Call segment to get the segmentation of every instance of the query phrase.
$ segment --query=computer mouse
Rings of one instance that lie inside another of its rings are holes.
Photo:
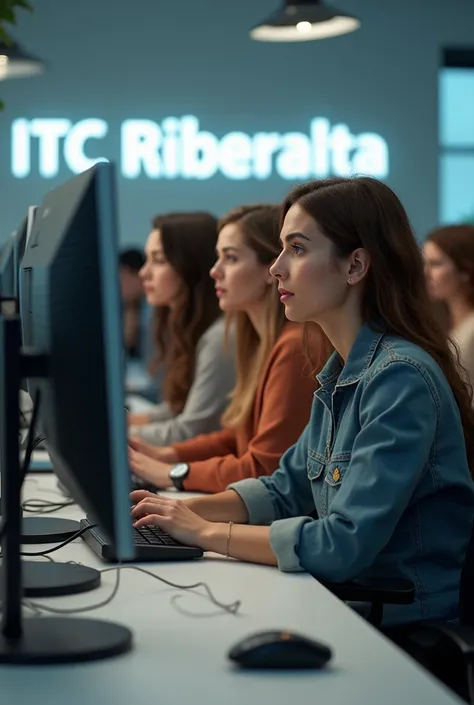
[[[329,647],[321,643],[298,634],[286,631],[265,631],[245,638],[234,645],[228,653],[228,658],[244,668],[265,669],[317,669],[325,665],[332,658],[332,652]]]

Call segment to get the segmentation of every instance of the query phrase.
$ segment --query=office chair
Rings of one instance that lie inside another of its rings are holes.
[[[474,705],[474,525],[461,577],[460,593],[459,626],[443,622],[419,622],[385,629],[381,626],[385,604],[407,605],[414,601],[414,585],[408,581],[379,581],[371,583],[354,581],[341,584],[331,583],[322,583],[342,601],[364,602],[370,604],[370,612],[367,618],[370,623],[381,631],[433,675],[454,691],[470,705]]]

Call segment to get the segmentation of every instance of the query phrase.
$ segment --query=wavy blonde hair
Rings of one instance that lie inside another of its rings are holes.
[[[268,286],[264,297],[265,315],[263,319],[267,324],[261,338],[257,333],[247,313],[238,312],[227,315],[227,337],[232,326],[235,330],[237,379],[235,387],[231,395],[231,402],[222,418],[222,424],[226,427],[236,427],[244,425],[251,417],[256,394],[266,363],[286,321],[284,309],[280,302],[276,281]],[[270,266],[280,253],[279,232],[280,206],[270,205],[252,205],[235,208],[220,220],[218,226],[219,231],[229,224],[236,224],[243,234],[246,245],[255,251],[259,263]]]

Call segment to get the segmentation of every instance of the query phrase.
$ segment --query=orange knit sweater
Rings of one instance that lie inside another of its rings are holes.
[[[278,467],[281,455],[297,441],[309,419],[312,400],[317,384],[313,377],[309,376],[302,347],[302,328],[299,324],[287,323],[275,344],[266,366],[257,392],[251,417],[244,426],[237,428],[227,428],[214,433],[200,435],[193,439],[172,444],[177,453],[179,461],[190,463],[190,471],[184,483],[184,490],[213,493],[225,490],[230,483],[246,478],[272,474]]]

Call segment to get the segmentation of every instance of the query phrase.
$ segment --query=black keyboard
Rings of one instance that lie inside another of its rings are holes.
[[[203,553],[202,549],[185,545],[178,542],[157,526],[146,526],[139,528],[132,527],[135,549],[135,556],[132,561],[153,561],[186,560],[202,557]],[[97,526],[82,534],[82,538],[89,547],[105,562],[117,562],[114,548],[102,534]],[[86,518],[80,521],[81,528],[93,526],[93,522]]]

